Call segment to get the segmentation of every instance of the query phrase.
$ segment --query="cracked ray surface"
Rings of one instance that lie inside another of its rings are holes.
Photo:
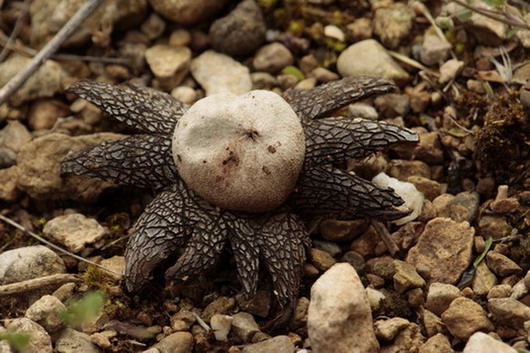
[[[396,219],[407,213],[396,208],[404,202],[392,190],[379,187],[366,180],[336,167],[348,159],[362,158],[396,143],[412,143],[418,141],[418,135],[407,129],[386,123],[355,118],[337,117],[325,118],[326,114],[357,100],[378,94],[395,91],[396,86],[388,80],[372,78],[346,78],[305,91],[287,90],[283,96],[300,118],[306,134],[306,155],[303,169],[295,191],[286,203],[273,212],[257,214],[221,210],[199,197],[180,179],[174,166],[170,150],[171,140],[175,124],[188,108],[167,94],[136,85],[118,86],[86,81],[77,82],[69,90],[99,107],[111,116],[141,133],[124,139],[107,142],[93,148],[68,155],[62,163],[62,172],[100,178],[114,183],[159,189],[159,193],[146,208],[135,224],[126,251],[125,284],[130,291],[137,291],[146,286],[152,278],[154,270],[167,260],[174,259],[174,265],[165,271],[167,280],[180,280],[199,275],[216,264],[219,254],[226,248],[232,252],[236,266],[237,276],[246,295],[251,297],[258,288],[260,271],[264,270],[270,277],[276,298],[281,306],[292,307],[297,295],[309,240],[308,234],[300,217],[327,216],[342,218],[374,217],[384,219]]]
[[[73,93],[95,105],[105,112],[134,130],[147,133],[156,133],[171,134],[179,117],[183,115],[187,109],[187,106],[166,93],[138,85],[118,86],[92,81],[87,81],[83,80],[76,83],[68,88],[66,92]]]
[[[107,141],[93,148],[70,154],[62,161],[61,172],[100,178],[113,183],[128,185],[134,185],[139,187],[160,188],[177,181],[178,177],[171,153],[171,139],[163,135],[148,135],[140,134],[113,141]]]

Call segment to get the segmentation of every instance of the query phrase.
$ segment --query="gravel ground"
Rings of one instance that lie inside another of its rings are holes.
[[[67,250],[111,270],[112,274],[44,245],[6,223],[0,225],[0,352],[90,352],[216,352],[245,353],[407,352],[524,353],[530,350],[530,83],[530,7],[525,1],[471,0],[472,11],[451,1],[335,0],[246,0],[242,1],[174,0],[107,0],[47,62],[0,109],[0,213]],[[90,103],[65,92],[65,88],[82,78],[117,84],[129,81],[158,89],[189,105],[204,97],[221,92],[241,94],[253,89],[265,89],[280,93],[290,88],[308,89],[349,76],[373,76],[394,79],[400,91],[349,105],[338,115],[385,121],[412,129],[420,135],[419,144],[395,147],[372,157],[349,163],[349,168],[368,180],[382,171],[420,191],[418,215],[407,221],[383,224],[395,249],[390,249],[370,220],[307,219],[312,239],[297,300],[287,321],[279,326],[273,319],[282,313],[271,292],[269,279],[261,276],[257,296],[248,300],[241,295],[234,262],[228,250],[210,272],[182,283],[164,283],[162,269],[143,293],[128,293],[121,284],[125,247],[132,225],[155,194],[150,190],[122,187],[86,177],[60,175],[60,162],[69,151],[93,146],[131,133],[127,126],[115,122]],[[13,77],[74,13],[84,1],[35,0],[31,1],[0,1],[0,43],[4,45],[18,20],[19,33],[0,65],[0,87]]]

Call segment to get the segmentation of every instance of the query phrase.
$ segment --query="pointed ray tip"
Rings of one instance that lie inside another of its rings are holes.
[[[65,90],[65,92],[70,93],[72,93],[79,96],[80,95],[84,93],[88,90],[89,90],[90,85],[92,82],[88,80],[80,80],[68,86]]]

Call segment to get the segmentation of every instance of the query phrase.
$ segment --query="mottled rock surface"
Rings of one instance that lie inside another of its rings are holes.
[[[455,284],[471,262],[472,258],[472,253],[473,239],[475,231],[467,222],[457,223],[447,218],[435,218],[427,223],[425,229],[419,238],[417,245],[410,249],[406,259],[407,262],[417,266],[421,264],[432,269],[430,283],[437,282]]]
[[[323,353],[346,353],[356,349],[360,352],[373,353],[378,352],[379,348],[372,326],[371,311],[365,290],[356,272],[350,264],[341,263],[335,265],[326,272],[316,281],[311,290],[311,300],[308,315],[308,331],[313,351]]]

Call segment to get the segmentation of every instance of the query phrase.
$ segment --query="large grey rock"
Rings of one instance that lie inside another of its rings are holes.
[[[211,95],[217,93],[225,93],[229,92],[238,95],[249,91],[253,87],[248,68],[226,55],[216,52],[212,50],[208,50],[192,61],[191,70],[193,76],[205,90],[207,95]]]
[[[469,339],[462,353],[518,353],[515,349],[505,343],[494,338],[493,337],[482,332],[475,332]]]
[[[101,30],[102,27],[109,28],[109,24],[119,26],[122,28],[126,25],[130,26],[139,23],[145,15],[147,8],[147,0],[107,0],[102,3],[94,12],[66,41],[63,46],[81,45],[90,39],[91,35]],[[30,40],[32,47],[41,47],[47,43],[65,24],[85,2],[84,0],[36,0],[31,2],[30,11],[31,22],[30,33]]]
[[[229,0],[220,0],[216,1],[206,0],[149,0],[150,3],[154,10],[162,16],[178,23],[188,25],[194,24],[203,20],[211,16],[220,10]]]
[[[457,223],[448,218],[436,218],[428,222],[423,232],[420,236],[417,245],[411,248],[406,258],[407,262],[415,266],[424,265],[431,269],[431,283],[436,282],[455,284],[469,265],[472,259],[472,249],[475,230],[470,226],[468,222]]]
[[[374,353],[379,351],[379,346],[372,325],[371,308],[364,288],[355,270],[350,264],[340,263],[333,266],[318,279],[311,289],[311,299],[308,314],[308,332],[313,351],[320,353],[348,353],[353,352]]]
[[[43,229],[43,233],[67,247],[71,251],[75,253],[81,252],[86,246],[94,243],[102,239],[106,232],[105,228],[98,223],[95,219],[88,218],[81,214],[77,213],[73,213],[56,217],[46,223]]]
[[[70,328],[66,328],[59,337],[56,342],[55,348],[58,353],[98,353],[102,351],[93,343],[89,335],[82,332],[77,331]]]
[[[98,133],[84,136],[72,137],[61,134],[53,133],[33,140],[24,147],[18,155],[17,176],[17,186],[32,197],[37,199],[60,200],[72,200],[88,202],[94,202],[103,191],[112,185],[96,179],[80,176],[70,176],[60,177],[60,164],[64,157],[70,152],[94,146],[102,142],[123,137],[123,135],[108,133]]]
[[[356,77],[365,76],[370,76],[381,77],[395,80],[399,84],[405,83],[409,78],[409,74],[391,58],[382,45],[373,39],[368,39],[363,41],[353,44],[341,53],[337,61],[337,69],[342,76],[352,76]]]
[[[41,245],[36,246],[30,246],[6,251],[0,254],[0,284],[7,284],[50,275],[67,272],[63,260],[55,253],[46,247]]]
[[[254,0],[244,0],[231,12],[225,17],[217,19],[210,28],[209,34],[212,47],[216,50],[233,56],[250,54],[260,46],[265,41],[266,24],[260,8]]]
[[[38,324],[27,318],[18,318],[10,321],[6,326],[7,331],[12,332],[25,333],[29,335],[30,339],[29,344],[20,351],[20,353],[53,353],[51,339],[47,332]]]
[[[10,96],[9,101],[14,105],[20,105],[23,103],[37,98],[50,97],[62,89],[61,81],[65,75],[60,65],[56,62],[48,59],[17,91]],[[28,65],[31,59],[17,54],[12,54],[6,61],[0,64],[0,87],[3,86],[21,70]]]

